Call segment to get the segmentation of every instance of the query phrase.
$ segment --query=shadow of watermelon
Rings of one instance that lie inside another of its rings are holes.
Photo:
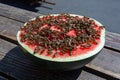
[[[8,75],[13,77],[14,78],[8,77],[12,79],[13,79],[16,78],[14,79],[25,80],[78,80],[76,79],[80,76],[81,72],[81,69],[74,70],[68,71],[57,72],[55,71],[49,71],[40,69],[41,66],[39,65],[37,65],[26,57],[20,47],[16,47],[12,49],[9,52],[5,53],[3,54],[5,54],[4,58],[1,59],[0,63],[0,67],[1,71],[8,74]]]

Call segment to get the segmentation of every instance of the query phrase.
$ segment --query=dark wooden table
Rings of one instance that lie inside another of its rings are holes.
[[[120,34],[114,33],[107,31],[106,34],[106,43],[104,48],[102,51],[93,61],[86,65],[82,68],[77,70],[62,72],[54,72],[44,71],[39,69],[40,66],[37,65],[31,62],[23,53],[21,49],[20,49],[16,40],[16,34],[20,27],[20,26],[24,24],[24,22],[25,22],[34,17],[41,15],[36,13],[24,10],[10,6],[3,4],[0,3],[0,80],[4,80],[8,79],[15,80],[13,79],[22,80],[119,80],[120,78]]]

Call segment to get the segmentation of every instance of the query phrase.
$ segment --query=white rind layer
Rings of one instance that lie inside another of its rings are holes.
[[[81,60],[88,58],[95,55],[99,53],[104,46],[105,44],[105,28],[103,28],[101,32],[100,42],[96,47],[94,50],[81,54],[83,55],[73,56],[62,58],[59,57],[53,58],[49,56],[45,56],[38,54],[34,54],[34,51],[29,48],[30,47],[26,45],[21,42],[20,39],[19,34],[20,36],[20,31],[18,31],[17,36],[18,43],[26,50],[32,55],[37,57],[41,59],[50,60],[48,61],[62,62],[69,62]],[[90,19],[94,20],[97,25],[102,26],[103,26],[101,23],[94,19],[90,18]],[[75,16],[84,17],[80,15],[70,14],[71,16]],[[35,20],[35,18],[34,18],[30,20]],[[59,15],[57,14],[51,14],[54,15]],[[26,25],[26,24],[27,23],[23,24]],[[41,15],[40,17],[42,17]]]

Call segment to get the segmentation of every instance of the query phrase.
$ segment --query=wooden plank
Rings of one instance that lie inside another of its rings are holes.
[[[32,79],[37,80],[41,79],[39,80],[77,80],[75,79],[80,80],[104,80],[104,79],[100,77],[84,71],[81,72],[81,69],[71,71],[61,72],[53,72],[43,71],[38,68],[41,67],[37,65],[32,62],[25,56],[20,48],[14,44],[8,42],[1,39],[0,40],[0,44],[3,44],[1,45],[0,46],[0,71],[1,71],[7,74],[8,75],[13,76],[15,79],[20,80],[30,80]],[[86,78],[84,77],[87,76]]]
[[[22,77],[20,76],[24,76],[24,75],[29,77],[30,73],[31,74],[36,77],[34,74],[45,74],[40,76],[44,76],[46,74],[42,72],[40,72],[39,67],[41,66],[36,65],[32,62],[25,56],[20,48],[14,44],[8,42],[1,39],[0,40],[0,44],[3,44],[1,45],[0,46],[0,58],[1,56],[0,61],[1,59],[0,64],[1,65],[0,68],[1,69],[5,72],[11,74],[20,78]],[[94,70],[96,70],[102,73],[107,74],[109,75],[117,78],[120,79],[120,66],[119,68],[120,61],[119,63],[120,59],[120,54],[117,52],[112,51],[107,49],[103,49],[103,50],[92,62],[85,66]],[[36,75],[39,76],[41,75]],[[80,71],[79,69],[78,71]]]
[[[3,33],[9,36],[14,36],[15,37],[17,33],[17,31],[18,31],[20,26],[24,24],[23,23],[9,19],[4,17],[0,16],[0,20],[1,18],[0,23],[0,33]]]
[[[28,11],[21,9],[17,8],[7,5],[0,3],[0,15],[3,16],[13,19],[17,20],[21,22],[25,22],[34,17],[41,15],[42,14],[33,13],[35,12]]]
[[[79,76],[77,80],[107,80],[105,79],[104,79],[95,75],[89,73],[85,71],[82,71],[81,75]],[[86,76],[86,74],[87,74],[87,75]],[[92,77],[93,76],[95,77]]]
[[[6,17],[8,17],[5,19],[9,18],[12,19],[19,21],[24,23],[25,22],[34,17],[38,16],[39,15],[43,15],[41,14],[40,14],[29,11],[24,10],[10,6],[0,3],[0,15]],[[115,50],[119,52],[120,52],[119,48],[120,50],[120,41],[119,37],[120,39],[120,34],[118,34],[110,32],[107,31],[106,34],[106,48],[114,49]],[[0,34],[7,32],[8,33],[6,36],[10,36],[8,34],[9,34],[14,33],[14,32],[14,31],[12,31],[9,33],[8,32],[6,29],[8,29],[13,25],[9,26],[9,28],[7,27],[8,28],[4,27],[4,29],[1,29],[0,29],[1,31],[2,30],[4,31]],[[17,24],[16,28],[17,30],[15,31],[16,34],[16,31],[17,31],[20,25],[20,24],[15,23]],[[4,19],[0,21],[3,22],[4,21],[8,21]],[[7,25],[7,24],[5,24],[7,22],[4,22],[4,23],[5,25],[4,26]],[[4,17],[0,17],[1,19]],[[1,24],[3,24],[2,23],[0,23]],[[1,25],[0,26],[0,27],[1,28],[1,26]],[[3,25],[2,26],[3,27]]]
[[[120,34],[109,32],[107,30],[106,35],[106,47],[112,48],[118,50],[120,53]]]
[[[107,74],[112,75],[120,79],[120,54],[117,52],[111,50],[105,49],[103,49],[101,53],[96,57],[98,58],[95,58],[92,62],[87,65],[86,66],[90,68],[94,68],[95,70],[103,72]]]

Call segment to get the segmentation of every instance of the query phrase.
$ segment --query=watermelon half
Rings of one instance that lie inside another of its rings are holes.
[[[25,52],[25,54],[29,56],[30,60],[31,60],[35,63],[39,64],[41,68],[55,70],[68,70],[80,68],[84,66],[84,65],[88,63],[101,51],[105,44],[105,29],[101,23],[94,19],[90,18],[89,19],[90,20],[94,22],[94,28],[93,33],[95,29],[98,33],[99,31],[99,36],[98,40],[97,38],[95,39],[97,43],[95,44],[94,42],[90,42],[91,47],[82,47],[79,45],[76,46],[76,48],[74,48],[71,50],[72,54],[71,55],[69,50],[70,49],[66,50],[67,48],[64,47],[66,52],[64,52],[64,55],[61,51],[61,49],[64,49],[60,47],[60,49],[58,46],[57,50],[55,49],[53,49],[51,54],[48,54],[48,48],[50,47],[45,47],[42,53],[40,53],[40,48],[35,54],[35,48],[40,44],[27,44],[27,40],[25,41],[21,41],[22,37],[21,38],[21,34],[25,34],[27,33],[23,30],[22,29],[18,31],[17,36],[17,40],[20,45]],[[52,15],[48,15],[36,17],[42,19],[46,19],[46,16],[49,18],[52,16],[52,20],[54,16],[54,19],[60,19],[60,20],[62,19],[63,23],[67,21],[66,14],[50,14]],[[70,36],[71,36],[76,39],[77,34],[75,30],[70,29],[65,35],[69,37]],[[62,32],[61,28],[58,29],[57,27],[58,23],[57,25],[53,24],[52,26],[51,24],[49,29],[53,30],[51,31],[56,31],[57,33]],[[81,20],[84,17],[86,18],[85,16],[78,15],[74,14],[69,14],[69,16],[76,17],[75,19]],[[48,26],[44,21],[44,24],[42,24],[42,28],[40,25],[39,30],[41,30],[47,27]],[[24,26],[28,25],[28,23],[33,22],[37,19],[35,18],[32,19],[24,24]],[[86,33],[86,30],[83,29],[83,33],[79,33],[81,34]],[[62,17],[55,18],[60,15],[64,15]],[[35,29],[35,36],[38,33]],[[81,45],[87,44],[83,42]],[[35,27],[37,25],[37,21],[36,23]],[[57,52],[56,56],[55,53],[55,52]],[[49,34],[48,34],[48,35],[52,36]],[[74,46],[74,45],[75,44],[71,45]],[[103,28],[98,28],[101,27]],[[45,36],[47,35],[42,35]],[[61,44],[64,45],[66,44]],[[28,26],[27,28],[29,28]],[[60,36],[59,38],[61,38]],[[50,37],[49,39],[51,39]],[[91,39],[93,39],[92,37]],[[88,19],[88,16],[87,18]],[[86,26],[86,23],[85,24]],[[32,30],[31,31],[32,33]],[[70,47],[71,49],[71,46]]]

